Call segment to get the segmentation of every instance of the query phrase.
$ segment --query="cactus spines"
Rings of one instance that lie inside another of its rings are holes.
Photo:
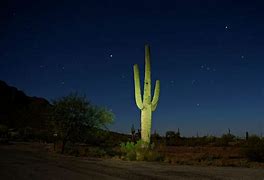
[[[135,94],[135,99],[137,107],[141,110],[141,136],[143,141],[147,143],[150,143],[152,116],[152,112],[156,109],[159,98],[160,90],[160,82],[158,79],[156,82],[153,99],[151,101],[151,77],[150,56],[150,49],[149,45],[145,45],[145,73],[144,86],[144,90],[143,99],[141,93],[140,80],[139,69],[137,64],[134,65],[134,74]]]

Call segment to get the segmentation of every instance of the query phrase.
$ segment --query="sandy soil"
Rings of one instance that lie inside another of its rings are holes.
[[[0,145],[0,180],[22,180],[26,179],[47,180],[56,180],[101,179],[108,180],[117,179],[175,179],[179,180],[192,179],[204,179],[208,180],[211,179],[215,180],[226,179],[231,180],[235,179],[252,180],[264,180],[264,169],[237,168],[233,167],[207,167],[185,166],[174,165],[163,163],[137,162],[131,162],[118,160],[108,159],[81,158],[57,155],[49,153],[45,150],[43,145],[35,144],[16,143],[12,145]]]

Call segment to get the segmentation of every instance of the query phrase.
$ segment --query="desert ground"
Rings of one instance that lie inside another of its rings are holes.
[[[79,157],[64,156],[48,152],[43,145],[36,143],[13,143],[10,145],[0,145],[0,180],[26,180],[30,179],[43,180],[58,180],[99,179],[149,179],[196,179],[212,179],[216,180],[225,179],[231,180],[233,179],[264,180],[264,169],[243,168],[231,167],[200,167],[196,166],[174,165],[165,163],[151,162],[138,162],[124,161],[116,159],[103,159]]]

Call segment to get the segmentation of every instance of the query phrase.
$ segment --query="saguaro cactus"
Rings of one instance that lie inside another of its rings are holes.
[[[139,69],[137,64],[135,64],[133,68],[134,69],[134,73],[135,93],[135,99],[137,107],[141,110],[141,138],[144,142],[149,143],[150,143],[151,130],[152,116],[152,112],[156,109],[159,98],[160,90],[160,82],[158,79],[156,82],[153,100],[151,97],[151,77],[150,56],[150,49],[149,45],[145,45],[145,73],[144,86],[144,90],[143,101],[142,98],[141,93],[140,80]]]

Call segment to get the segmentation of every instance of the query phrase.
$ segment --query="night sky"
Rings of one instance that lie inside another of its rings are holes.
[[[215,0],[202,1],[194,0],[148,1],[102,0],[70,1],[0,0],[0,79],[22,90],[28,95],[43,97],[50,100],[63,96],[76,91],[87,96],[92,103],[107,107],[115,113],[115,123],[109,128],[114,131],[128,133],[132,124],[139,129],[140,112],[135,103],[134,97],[133,64],[139,64],[142,83],[144,72],[144,43],[150,44],[151,50],[152,76],[153,86],[156,79],[161,79],[161,91],[159,104],[153,115],[153,129],[162,134],[168,130],[176,130],[180,128],[182,135],[186,136],[211,134],[220,135],[230,128],[232,133],[241,136],[246,132],[259,134],[263,131],[264,107],[264,6],[261,1]]]

